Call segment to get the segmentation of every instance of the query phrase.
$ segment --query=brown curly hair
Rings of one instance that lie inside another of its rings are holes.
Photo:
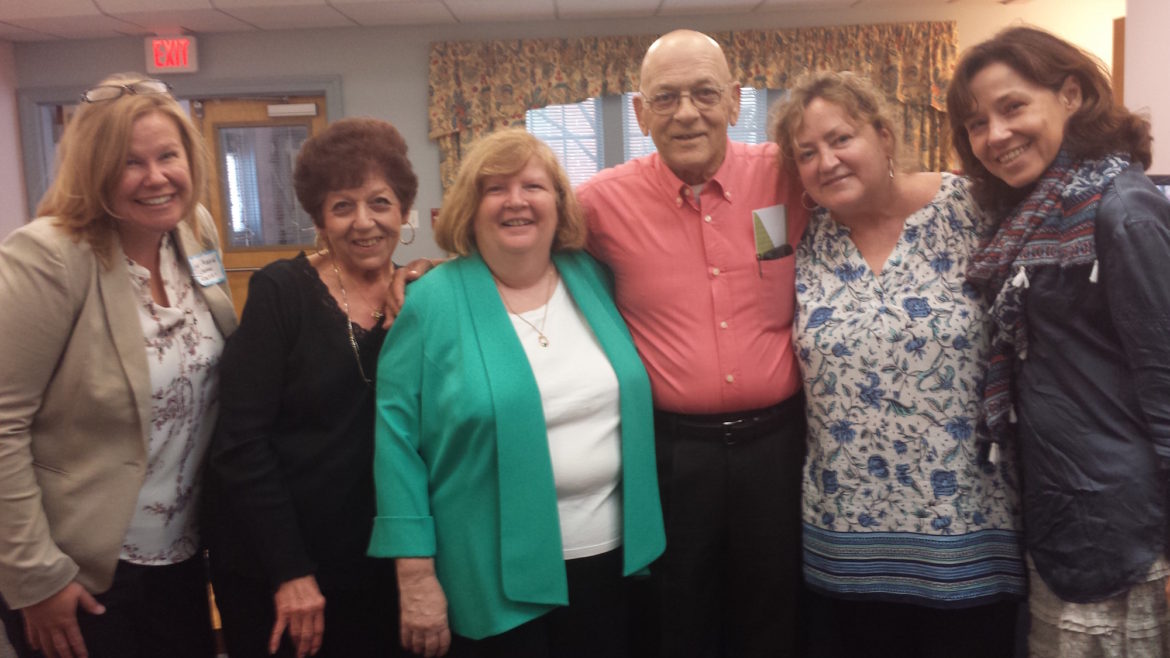
[[[1063,147],[1075,158],[1095,158],[1116,152],[1126,153],[1145,168],[1150,167],[1152,140],[1149,121],[1115,102],[1109,77],[1101,62],[1081,49],[1045,31],[1030,27],[1013,27],[1001,31],[992,38],[969,49],[961,57],[947,92],[947,109],[954,147],[962,164],[963,172],[974,181],[973,193],[982,206],[997,212],[1013,207],[1026,196],[1028,190],[1013,188],[991,174],[974,155],[965,124],[976,108],[970,85],[978,73],[993,63],[1002,63],[1033,84],[1058,93],[1070,75],[1080,83],[1082,97],[1082,106],[1068,119],[1065,129]]]
[[[400,132],[391,124],[382,120],[365,117],[339,119],[321,133],[310,138],[303,144],[297,157],[294,173],[294,185],[297,199],[319,229],[324,227],[323,207],[326,196],[331,192],[360,187],[369,175],[380,175],[390,185],[402,206],[403,217],[410,211],[417,192],[418,179],[407,156],[407,146]]]

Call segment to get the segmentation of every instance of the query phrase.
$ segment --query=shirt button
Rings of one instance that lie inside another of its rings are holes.
[[[725,378],[728,383],[733,383],[734,381],[734,375],[730,374],[727,374]]]
[[[722,321],[721,323],[720,321],[720,328],[724,329],[728,328],[728,324],[726,321]]]
[[[682,197],[680,196],[681,197],[676,197],[676,206],[681,206],[683,201]]]
[[[716,276],[718,276],[720,273],[720,269],[716,267],[712,269],[712,274]]]
[[[704,218],[704,221],[708,223],[709,223],[712,221],[712,217],[710,215],[706,215]]]

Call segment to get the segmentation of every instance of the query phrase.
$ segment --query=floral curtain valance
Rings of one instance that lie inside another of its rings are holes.
[[[637,90],[642,56],[658,35],[450,42],[431,43],[429,71],[429,137],[439,142],[443,189],[454,179],[463,149],[476,138],[503,126],[523,126],[526,111],[552,104],[575,103],[597,95],[617,94]],[[785,89],[794,78],[811,69],[853,70],[871,77],[887,94],[900,118],[906,163],[934,170],[945,168],[947,148],[943,94],[956,60],[957,36],[954,21],[726,32],[711,34],[724,48],[737,81],[758,88]]]

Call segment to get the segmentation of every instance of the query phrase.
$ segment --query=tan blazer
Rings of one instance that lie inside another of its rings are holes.
[[[145,473],[152,394],[143,336],[127,266],[116,241],[110,268],[103,266],[87,242],[76,242],[48,218],[40,218],[14,232],[0,247],[0,592],[11,608],[22,608],[45,599],[75,579],[93,593],[108,590]],[[201,234],[198,241],[185,221],[174,232],[181,259],[219,246],[216,230],[206,209],[196,208]],[[236,320],[226,283],[204,288],[197,283],[223,336],[234,331]]]

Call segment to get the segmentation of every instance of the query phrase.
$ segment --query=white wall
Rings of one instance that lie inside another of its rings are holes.
[[[344,113],[348,116],[367,115],[391,120],[407,138],[412,160],[421,179],[417,205],[425,228],[413,247],[400,249],[399,257],[438,253],[429,237],[429,209],[439,205],[438,148],[427,139],[427,63],[429,42],[445,40],[661,33],[681,26],[710,31],[929,20],[956,20],[962,49],[988,37],[1001,28],[1019,21],[1039,25],[1080,44],[1110,61],[1113,19],[1125,14],[1125,0],[1029,0],[1004,6],[987,0],[961,0],[929,7],[893,6],[880,9],[795,10],[750,16],[731,14],[712,16],[574,22],[566,24],[548,22],[397,28],[353,28],[309,31],[238,33],[200,36],[200,79],[211,80],[338,74],[342,76]],[[20,88],[89,84],[114,71],[140,70],[144,67],[142,41],[137,38],[16,44],[17,76]]]
[[[1167,38],[1166,29],[1170,24],[1170,4],[1165,0],[1128,0],[1125,28],[1124,92],[1126,106],[1135,110],[1148,112],[1152,123],[1154,139],[1154,161],[1148,173],[1170,175],[1170,89],[1166,73],[1170,60],[1170,38]]]
[[[16,96],[17,82],[14,46],[8,42],[0,41],[0,204],[0,240],[27,221],[25,190],[22,167]]]

